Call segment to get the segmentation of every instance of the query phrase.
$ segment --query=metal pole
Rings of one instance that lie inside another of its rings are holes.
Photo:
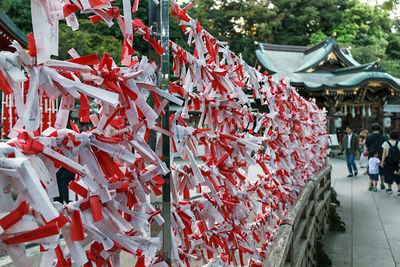
[[[148,16],[149,20],[148,25],[150,27],[151,33],[154,39],[158,40],[160,36],[160,31],[159,27],[160,23],[160,6],[155,4],[153,0],[149,0],[148,3]],[[152,48],[150,44],[146,44],[148,45],[148,54],[149,60],[156,62],[157,66],[161,66],[161,58],[156,51]],[[161,209],[162,203],[162,196],[156,196],[154,192],[150,192],[150,202],[156,210]],[[150,231],[151,237],[158,237],[163,227],[156,222],[152,220],[150,227]],[[156,151],[157,135],[155,131],[151,131],[149,136],[148,143],[152,150]],[[157,87],[161,88],[161,72],[160,70],[156,72],[156,83]],[[148,99],[148,104],[153,107],[155,104],[154,98],[150,95]]]
[[[161,0],[160,5],[161,34],[161,46],[164,48],[165,52],[161,57],[162,88],[164,90],[169,91],[169,0]],[[164,176],[165,182],[162,188],[163,195],[162,196],[162,214],[165,221],[163,227],[163,260],[169,265],[171,265],[171,208],[170,185],[170,173]],[[170,147],[169,136],[163,135],[163,148],[162,159],[170,169]],[[165,114],[162,119],[162,127],[167,130],[169,130],[169,104],[165,108]]]
[[[160,34],[159,24],[160,26],[160,6],[155,4],[154,1],[150,0],[148,4],[148,20],[149,20],[148,24],[151,29],[152,33],[157,35],[158,38]],[[157,64],[159,64],[159,58],[157,58]],[[156,52],[152,49],[148,49],[150,50]]]
[[[0,137],[1,141],[3,139],[4,127],[4,113],[5,105],[4,101],[5,101],[4,97],[4,93],[1,92],[2,97],[1,110],[1,130]]]

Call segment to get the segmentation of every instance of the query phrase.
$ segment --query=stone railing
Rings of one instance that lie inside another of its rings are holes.
[[[279,229],[274,242],[269,250],[264,266],[317,266],[317,257],[316,244],[317,240],[322,240],[329,227],[329,210],[331,199],[331,166],[328,166],[311,180],[303,190],[299,198],[294,205],[289,211],[285,217]]]

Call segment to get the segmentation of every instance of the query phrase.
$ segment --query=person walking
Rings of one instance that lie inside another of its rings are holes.
[[[366,144],[366,138],[369,134],[369,130],[365,129],[361,131],[359,135],[360,145],[360,152],[361,150],[360,157],[360,161],[359,159],[360,167],[362,168],[367,167],[368,169],[368,159],[369,161],[368,154]]]
[[[382,145],[386,140],[384,136],[382,135],[381,130],[382,132],[381,126],[377,123],[372,123],[371,126],[372,133],[367,136],[365,142],[369,156],[368,154],[369,159],[371,156],[370,151],[377,151],[379,160],[382,161],[382,157],[383,149]],[[386,188],[384,184],[384,170],[382,166],[379,166],[380,186],[381,190],[387,189]]]
[[[390,131],[389,136],[389,141],[385,141],[382,146],[383,150],[382,159],[382,164],[384,168],[385,176],[385,181],[389,187],[385,190],[388,194],[392,194],[392,185],[394,181],[397,185],[398,189],[397,193],[400,197],[400,177],[397,173],[399,169],[400,155],[400,144],[398,140],[399,139],[399,135],[397,131]]]
[[[354,132],[353,134],[353,130],[351,126],[347,126],[346,129],[346,133],[347,133],[342,140],[341,155],[345,149],[346,154],[346,158],[347,166],[349,171],[349,175],[346,177],[353,177],[353,170],[354,172],[354,176],[357,176],[358,172],[357,167],[355,161],[356,154],[360,152],[359,139],[359,138]]]

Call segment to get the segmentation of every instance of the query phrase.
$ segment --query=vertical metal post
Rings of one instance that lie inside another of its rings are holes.
[[[153,0],[149,1],[148,2],[148,21],[149,19],[148,26],[152,28],[151,29],[153,34],[156,33],[158,37],[160,35],[160,31],[159,27],[160,23],[160,5],[156,5]],[[157,53],[157,60],[155,57],[151,60],[156,60],[157,64],[161,63]],[[154,49],[149,49],[150,51],[154,51],[155,53]],[[151,47],[149,44],[149,48]]]
[[[164,90],[169,91],[169,0],[161,0],[160,3],[161,37],[161,46],[164,48],[165,52],[161,57],[162,88]],[[171,208],[170,185],[170,173],[164,176],[165,182],[162,188],[163,195],[162,196],[162,214],[165,221],[163,227],[163,260],[169,265],[171,265]],[[170,146],[169,137],[163,134],[163,151],[162,158],[169,169],[170,166]],[[165,108],[165,114],[162,119],[162,124],[163,128],[169,130],[169,104]]]
[[[158,40],[160,36],[160,27],[159,29],[160,21],[160,5],[156,5],[153,0],[149,0],[148,3],[148,20],[149,18],[148,26],[150,27],[152,36],[154,39]],[[150,44],[146,44],[148,45],[148,58],[153,61],[158,65],[156,66],[161,66],[161,58],[157,52],[152,48]],[[162,203],[162,196],[156,196],[154,192],[150,192],[150,202],[156,210],[161,209]],[[150,226],[150,231],[151,237],[158,237],[160,232],[162,231],[162,226],[158,225],[158,223],[153,220]],[[157,135],[155,131],[151,131],[149,137],[148,141],[148,145],[156,152],[157,139]],[[161,88],[161,70],[156,72],[156,83],[157,87]],[[154,99],[151,94],[148,99],[148,103],[151,107],[155,105]]]
[[[2,100],[1,105],[1,129],[0,138],[1,140],[3,139],[4,127],[3,129],[4,125],[4,113],[5,105],[4,101],[5,101],[4,97],[4,93],[1,92],[2,97],[1,102]]]

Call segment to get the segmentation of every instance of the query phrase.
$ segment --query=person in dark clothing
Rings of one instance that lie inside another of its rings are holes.
[[[381,134],[381,126],[377,123],[373,123],[371,126],[372,133],[367,136],[366,141],[365,141],[368,152],[373,151],[377,151],[378,153],[378,158],[381,162],[382,160],[382,155],[383,151],[382,144],[386,141],[385,137]],[[384,170],[380,165],[379,169],[380,183],[380,187],[383,191],[386,188],[384,184]],[[370,158],[372,155],[369,153],[368,157]]]
[[[56,174],[58,187],[59,191],[59,197],[56,197],[54,200],[63,204],[63,202],[67,203],[71,202],[69,200],[69,194],[68,187],[69,183],[75,179],[75,174],[67,169],[63,167],[61,167],[57,172]]]
[[[355,163],[355,160],[356,154],[360,152],[359,139],[359,138],[353,131],[352,127],[348,126],[346,128],[346,133],[347,133],[344,137],[342,141],[341,154],[345,151],[346,151],[346,158],[347,166],[349,171],[349,175],[346,177],[353,177],[353,170],[354,172],[354,176],[357,176],[358,172],[357,167]]]
[[[387,194],[392,194],[392,185],[394,181],[397,185],[398,189],[397,193],[400,197],[400,176],[397,174],[399,169],[399,159],[398,154],[400,150],[399,135],[397,131],[390,131],[389,136],[389,141],[385,141],[382,146],[383,148],[382,165],[385,171],[385,181],[388,185],[388,189],[386,189]],[[391,155],[391,150],[394,152]]]

